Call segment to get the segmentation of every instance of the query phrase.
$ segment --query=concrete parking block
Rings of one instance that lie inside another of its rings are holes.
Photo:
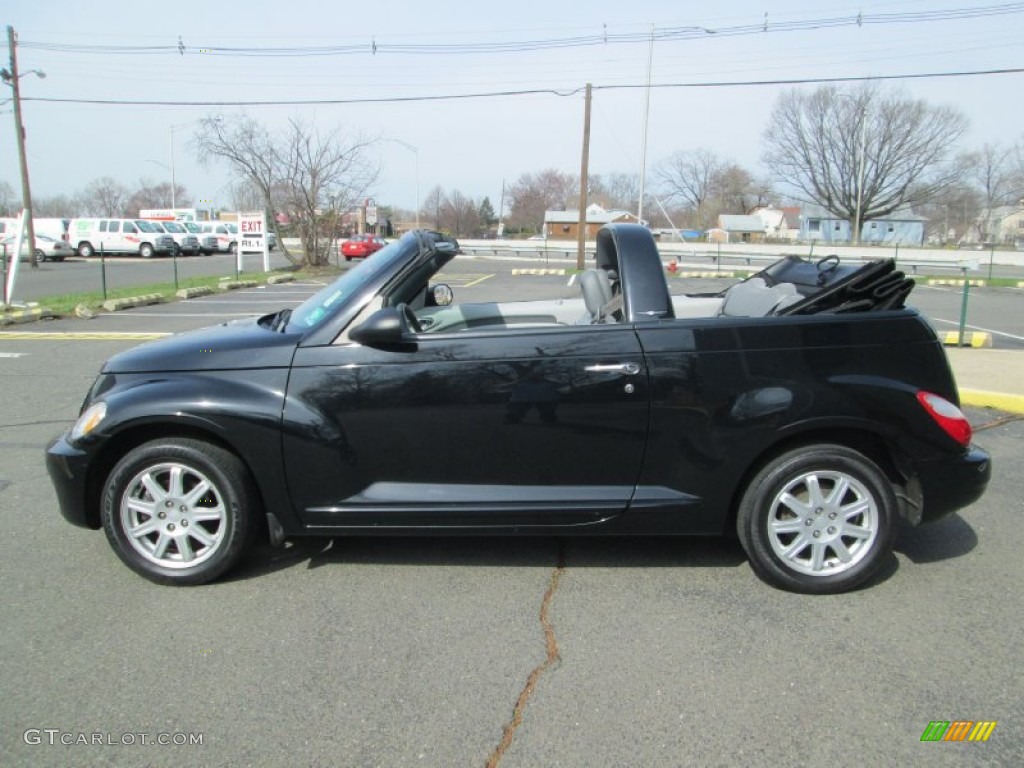
[[[9,310],[0,311],[0,325],[19,324],[57,316],[53,311],[45,307],[34,307],[29,309]]]
[[[145,306],[160,303],[164,301],[164,295],[155,293],[131,297],[127,297],[107,300],[102,305],[104,309],[112,312],[141,306]]]

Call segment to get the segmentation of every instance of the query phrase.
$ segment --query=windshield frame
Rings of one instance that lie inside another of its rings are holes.
[[[409,233],[401,239],[381,249],[347,270],[335,280],[294,308],[286,325],[282,330],[286,332],[297,332],[316,339],[311,343],[330,343],[337,334],[363,307],[374,296],[421,251],[421,243],[415,233]],[[337,325],[337,331],[324,331]]]

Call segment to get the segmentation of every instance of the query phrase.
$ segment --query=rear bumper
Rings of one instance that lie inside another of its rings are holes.
[[[52,440],[46,450],[46,467],[57,495],[60,513],[69,522],[77,526],[93,529],[97,529],[100,525],[98,517],[87,503],[87,470],[90,454],[71,445],[67,439],[67,432]]]
[[[918,465],[918,473],[923,499],[922,522],[934,521],[975,502],[981,497],[988,485],[991,475],[991,459],[988,453],[973,444],[964,454],[951,459],[927,461]]]

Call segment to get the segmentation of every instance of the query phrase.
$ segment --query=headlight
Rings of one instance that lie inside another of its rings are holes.
[[[105,401],[99,401],[89,406],[80,416],[71,430],[70,437],[71,441],[76,441],[91,433],[102,421],[105,417],[107,408]]]

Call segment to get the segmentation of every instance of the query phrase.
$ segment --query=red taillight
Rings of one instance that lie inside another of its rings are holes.
[[[972,429],[965,416],[959,408],[952,403],[938,395],[924,391],[918,391],[916,396],[918,401],[938,425],[953,439],[961,445],[966,446],[970,443],[972,435]]]

